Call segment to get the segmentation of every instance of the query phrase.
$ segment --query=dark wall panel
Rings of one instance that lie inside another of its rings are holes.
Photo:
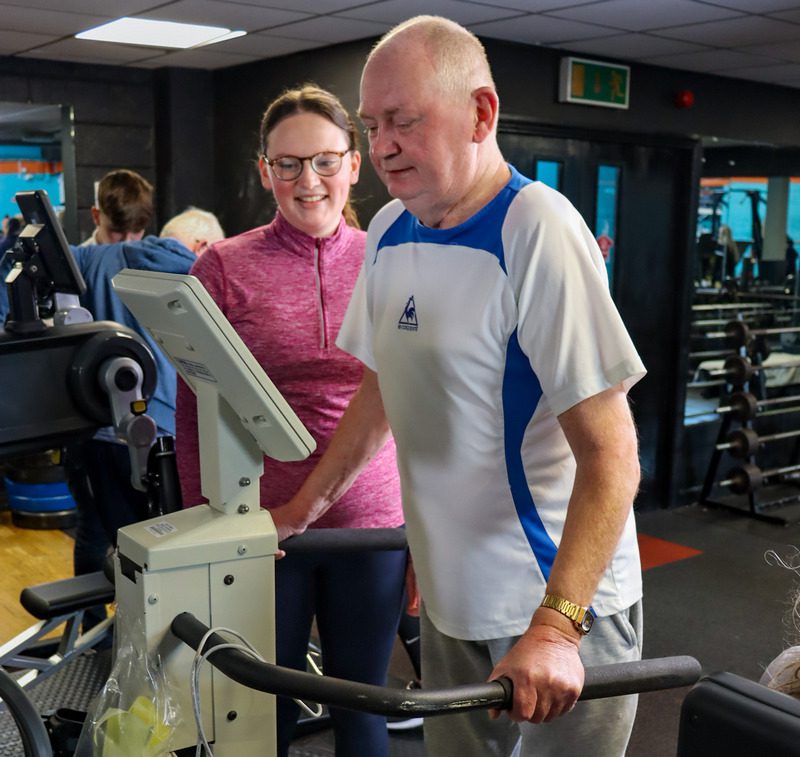
[[[156,72],[155,90],[156,102],[155,130],[156,134],[156,159],[158,167],[157,188],[157,205],[162,223],[191,205],[214,212],[214,127],[213,104],[214,100],[213,77],[210,72],[184,69],[162,69]]]
[[[630,109],[624,110],[558,102],[558,66],[567,52],[484,39],[501,99],[501,110],[507,115],[517,113],[550,124],[625,132],[695,136],[715,136],[727,139],[785,145],[800,145],[797,115],[800,110],[800,89],[767,85],[760,83],[637,64],[631,66]],[[675,94],[684,89],[691,89],[695,96],[694,106],[687,109],[677,108],[674,102]]]
[[[97,169],[104,171],[121,167],[129,168],[143,173],[154,166],[153,125],[107,124],[84,122],[79,121],[76,112],[75,145],[80,167],[90,168],[93,172]],[[81,197],[86,197],[82,192]]]

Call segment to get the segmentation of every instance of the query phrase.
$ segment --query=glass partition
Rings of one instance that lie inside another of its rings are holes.
[[[67,238],[73,242],[77,233],[77,202],[75,194],[75,169],[72,109],[68,106],[19,103],[0,101],[0,218],[17,216],[19,211],[13,198],[16,192],[37,189],[45,189],[64,227]]]

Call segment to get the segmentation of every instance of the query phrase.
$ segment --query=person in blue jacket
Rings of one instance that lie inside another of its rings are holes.
[[[175,435],[176,371],[147,332],[133,317],[113,290],[111,279],[124,268],[184,274],[188,273],[197,256],[209,245],[225,237],[214,214],[193,207],[172,219],[163,227],[160,237],[152,236],[117,243],[70,247],[87,286],[86,292],[81,298],[81,304],[97,320],[115,321],[136,331],[146,340],[155,357],[158,379],[154,393],[148,404],[147,412],[158,425],[158,435]],[[130,482],[131,469],[127,446],[116,439],[112,427],[99,430],[94,438],[67,451],[67,464],[71,488],[78,512],[74,554],[75,575],[101,570],[109,547],[116,543],[117,529],[143,518],[146,505],[146,494],[134,489]]]

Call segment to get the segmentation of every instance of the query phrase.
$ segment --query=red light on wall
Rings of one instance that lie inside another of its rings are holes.
[[[675,94],[674,101],[676,108],[685,109],[691,108],[694,104],[695,98],[694,94],[691,90],[685,89],[679,91]]]

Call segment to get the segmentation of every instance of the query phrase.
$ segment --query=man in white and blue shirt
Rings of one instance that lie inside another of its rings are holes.
[[[422,17],[404,23],[385,36],[371,53],[362,76],[360,114],[369,138],[371,162],[394,198],[370,223],[365,263],[337,344],[365,363],[364,378],[325,456],[294,499],[274,514],[281,537],[302,531],[311,513],[323,512],[346,488],[383,438],[386,418],[396,441],[409,543],[421,595],[423,681],[430,688],[506,676],[514,681],[514,703],[508,717],[491,719],[481,711],[425,721],[428,752],[440,757],[474,755],[561,755],[587,750],[608,757],[624,754],[636,708],[635,697],[583,703],[567,718],[583,686],[583,666],[638,659],[641,655],[641,575],[632,506],[639,479],[638,448],[626,392],[646,372],[611,299],[602,256],[582,218],[563,196],[522,176],[504,161],[496,140],[498,100],[482,46],[472,34],[444,18]]]

